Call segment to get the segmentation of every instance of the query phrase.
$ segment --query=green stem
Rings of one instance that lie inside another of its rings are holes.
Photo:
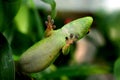
[[[39,38],[42,39],[44,34],[43,24],[40,16],[38,13],[38,10],[36,8],[33,0],[30,0],[30,2],[34,12],[36,20],[38,30]]]

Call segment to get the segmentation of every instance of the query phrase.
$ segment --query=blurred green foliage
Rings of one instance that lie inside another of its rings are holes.
[[[1,80],[14,80],[15,76],[14,78],[15,74],[15,69],[12,56],[11,49],[8,43],[6,38],[4,37],[2,33],[0,33],[0,76]]]
[[[106,68],[101,69],[103,68],[98,66],[93,65],[95,66],[91,65],[84,64],[82,65],[78,65],[70,66],[66,66],[62,67],[50,72],[44,72],[32,74],[33,77],[38,77],[38,79],[36,80],[40,80],[44,79],[42,80],[47,79],[55,79],[53,80],[60,79],[61,77],[61,80],[63,80],[62,77],[66,77],[66,79],[65,80],[70,80],[74,80],[75,76],[77,78],[78,75],[79,78],[77,79],[80,79],[79,75],[80,76],[83,76],[81,77],[86,76],[87,76],[95,74],[103,74],[101,73],[107,74],[108,73],[108,69]]]
[[[100,31],[103,35],[106,41],[106,42],[105,46],[101,48],[97,54],[99,54],[98,56],[100,57],[101,52],[103,54],[101,55],[103,59],[104,57],[105,61],[109,61],[107,62],[111,68],[111,72],[113,73],[114,71],[115,80],[120,80],[120,63],[119,65],[120,61],[120,57],[119,59],[120,51],[120,35],[119,37],[120,31],[119,32],[120,28],[120,11],[112,12],[114,13],[107,13],[104,11],[100,11],[96,13],[95,16],[95,20],[97,25],[97,29],[100,30]]]
[[[0,31],[4,32],[3,31],[7,28],[11,28],[9,27],[8,26],[15,16],[18,11],[20,7],[21,0],[11,0],[3,1],[5,0],[0,0]],[[4,26],[4,27],[3,28],[3,26]]]

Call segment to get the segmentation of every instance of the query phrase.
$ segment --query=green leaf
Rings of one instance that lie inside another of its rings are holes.
[[[17,26],[17,28],[21,33],[28,34],[29,30],[28,32],[29,29],[28,29],[30,25],[29,22],[29,8],[24,4],[22,4],[19,11],[16,16],[15,19],[14,19],[17,25],[16,28]]]
[[[115,63],[114,69],[114,73],[116,80],[120,80],[120,59],[119,57]]]
[[[6,39],[2,34],[1,32],[0,34],[0,79],[3,80],[14,80],[14,74],[15,76],[14,72],[15,74],[14,68],[14,64],[11,52],[11,50],[8,43]]]
[[[43,38],[44,32],[43,24],[42,21],[41,16],[40,16],[38,11],[35,5],[33,0],[30,0],[30,4],[33,10],[33,13],[31,15],[34,13],[35,20],[37,28],[37,29],[39,36],[39,40]]]
[[[56,16],[56,2],[53,0],[41,0],[51,5],[51,12],[52,10],[51,15],[54,20]]]
[[[21,0],[0,0],[0,31],[2,31],[3,32],[6,28],[16,15],[20,7]]]
[[[103,74],[108,73],[109,68],[108,70],[108,68],[103,68],[98,66],[92,65],[76,65],[72,66],[68,66],[57,69],[56,71],[50,72],[46,73],[48,72],[41,72],[41,75],[40,73],[36,73],[31,76],[39,78],[38,80],[41,78],[46,79],[48,79],[53,78],[51,79],[55,78],[59,78],[63,76],[71,77],[80,76],[86,76],[96,74]]]
[[[11,45],[14,56],[18,56],[18,58],[21,54],[22,53],[32,45],[33,45],[33,43],[31,39],[28,35],[23,34],[18,31],[15,31],[12,39]],[[14,59],[16,60],[15,57]]]

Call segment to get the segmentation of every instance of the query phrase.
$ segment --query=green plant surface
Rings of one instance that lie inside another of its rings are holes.
[[[118,58],[115,63],[114,68],[114,72],[115,78],[116,80],[120,80],[120,58]]]
[[[52,79],[59,78],[63,76],[67,76],[69,79],[69,77],[82,76],[87,76],[96,74],[100,75],[101,74],[107,74],[109,70],[108,68],[103,68],[96,65],[88,65],[84,64],[82,65],[78,65],[70,66],[66,66],[59,68],[54,71],[48,72],[42,72],[31,74],[32,76],[33,77],[37,79],[37,80],[42,79],[47,79],[45,80],[49,79]]]
[[[10,0],[4,1],[6,0],[0,0],[0,33],[2,30],[2,32],[7,28],[11,28],[9,27],[8,27],[10,23],[14,18],[19,10],[21,2],[21,0]]]
[[[15,69],[14,62],[12,57],[12,53],[9,45],[6,39],[3,35],[4,34],[0,33],[0,79],[3,80],[14,80],[15,78]]]
[[[57,13],[56,8],[56,4],[54,0],[41,0],[44,1],[46,3],[50,4],[51,8],[51,16],[54,20],[55,18]]]

